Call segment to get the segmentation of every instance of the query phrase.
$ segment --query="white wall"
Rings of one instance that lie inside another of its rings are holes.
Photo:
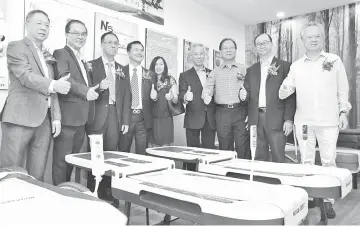
[[[209,10],[197,4],[192,0],[165,0],[164,14],[165,26],[159,25],[133,17],[126,15],[78,0],[57,0],[60,2],[86,9],[89,14],[97,12],[110,16],[120,18],[139,25],[139,40],[145,43],[145,27],[174,36],[177,36],[179,41],[178,46],[178,72],[182,72],[183,64],[183,38],[195,42],[201,42],[210,48],[210,68],[212,68],[212,49],[218,50],[219,42],[226,37],[231,37],[236,41],[238,46],[237,61],[241,63],[245,63],[245,30],[244,25],[236,23],[224,16]],[[24,0],[1,0],[2,4],[5,9],[4,13],[7,24],[8,31],[7,32],[8,40],[17,40],[23,38],[24,20]],[[185,133],[183,129],[183,115],[174,118],[175,126],[175,143],[185,145]],[[0,90],[0,107],[2,107],[8,91]]]

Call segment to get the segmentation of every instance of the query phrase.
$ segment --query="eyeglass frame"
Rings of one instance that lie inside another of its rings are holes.
[[[77,37],[87,37],[88,35],[88,33],[86,32],[82,33],[74,32],[66,32],[69,34],[73,35]]]

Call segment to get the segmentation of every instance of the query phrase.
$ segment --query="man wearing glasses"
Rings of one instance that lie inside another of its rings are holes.
[[[245,154],[247,147],[246,143],[247,139],[246,132],[245,121],[247,114],[247,110],[246,106],[241,105],[238,93],[243,84],[243,79],[245,76],[245,67],[235,62],[237,46],[235,41],[229,38],[225,38],[220,43],[219,47],[224,63],[210,73],[207,79],[206,86],[201,97],[206,105],[210,103],[213,95],[216,105],[216,125],[219,142],[219,148],[222,150],[232,150],[235,138],[235,147],[239,158],[245,158]]]
[[[269,161],[270,154],[269,151],[269,145],[271,150],[271,158],[273,162],[285,162],[285,152],[286,138],[292,131],[293,122],[295,111],[295,99],[294,94],[285,100],[278,99],[278,91],[283,81],[286,77],[290,68],[291,63],[275,58],[273,52],[272,38],[267,34],[263,33],[255,36],[254,43],[258,54],[260,58],[260,62],[256,63],[247,69],[247,71],[243,89],[240,90],[239,97],[241,101],[248,104],[248,112],[249,126],[253,125],[257,125],[257,145],[255,157],[256,160]]]
[[[65,78],[54,81],[53,65],[54,61],[50,53],[45,50],[43,43],[49,35],[50,23],[48,16],[44,11],[38,10],[33,10],[28,13],[25,19],[25,25],[27,33],[26,37],[22,40],[10,42],[7,49],[8,68],[10,83],[8,96],[4,107],[1,113],[1,120],[2,138],[0,154],[0,167],[18,166],[22,166],[26,156],[26,168],[29,173],[38,180],[43,181],[49,149],[51,141],[51,131],[54,137],[58,136],[61,130],[61,117],[57,93],[66,94],[70,91],[70,84]]]
[[[118,37],[113,32],[106,32],[101,37],[102,56],[90,62],[92,65],[92,72],[90,76],[94,84],[100,84],[100,90],[98,99],[95,102],[95,116],[94,120],[87,128],[87,134],[103,134],[103,149],[106,151],[116,151],[118,148],[120,138],[120,134],[126,134],[128,130],[130,121],[130,111],[131,103],[130,84],[129,80],[125,79],[122,69],[123,67],[114,60],[114,58],[118,51],[119,43]],[[112,200],[110,185],[110,177],[104,177],[99,186],[98,197],[103,199]],[[88,175],[88,188],[92,190],[94,189],[94,178],[91,172]]]
[[[70,179],[72,167],[67,165],[65,161],[66,154],[79,153],[83,143],[85,134],[85,123],[91,123],[94,118],[94,103],[90,101],[98,99],[98,93],[95,91],[99,86],[92,87],[92,82],[89,75],[92,70],[91,65],[81,59],[80,49],[85,45],[87,37],[87,29],[84,23],[78,20],[70,20],[66,25],[65,29],[67,44],[64,48],[53,51],[57,62],[54,75],[58,78],[70,75],[68,80],[71,84],[70,92],[66,95],[60,95],[59,100],[62,118],[62,133],[54,140],[53,169],[53,181],[55,185],[71,180]]]

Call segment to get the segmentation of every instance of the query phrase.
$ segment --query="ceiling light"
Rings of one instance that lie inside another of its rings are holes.
[[[276,15],[277,17],[281,19],[285,17],[285,13],[283,12],[278,12]]]

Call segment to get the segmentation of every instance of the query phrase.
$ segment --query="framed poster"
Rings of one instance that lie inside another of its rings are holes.
[[[213,67],[214,69],[218,67],[223,63],[223,59],[221,57],[221,53],[219,51],[215,50],[213,50]]]
[[[145,62],[146,68],[149,68],[152,61],[156,56],[162,56],[165,60],[168,66],[168,70],[171,75],[175,78],[177,78],[177,47],[178,41],[177,37],[172,36],[155,31],[146,28],[145,55]]]
[[[192,42],[187,40],[184,40],[183,51],[183,69],[184,71],[188,70],[193,67],[192,58],[191,52],[191,48]],[[204,66],[208,68],[209,68],[209,48],[205,46],[205,57]]]
[[[130,62],[127,53],[127,46],[129,42],[133,41],[138,39],[138,25],[133,23],[128,22],[123,20],[107,16],[102,14],[96,13],[95,16],[95,26],[94,33],[95,31],[94,52],[94,58],[98,58],[98,57],[102,56],[101,41],[101,35],[107,32],[111,31],[116,34],[119,39],[119,47],[117,55],[115,56],[115,60],[122,65],[126,65]]]

